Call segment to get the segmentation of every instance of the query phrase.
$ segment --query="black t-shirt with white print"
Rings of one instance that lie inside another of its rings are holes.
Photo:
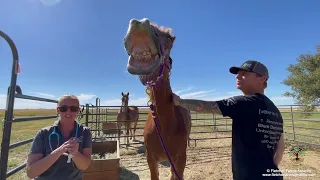
[[[271,173],[276,174],[281,174],[277,166],[273,161],[276,150],[277,144],[283,131],[283,120],[279,110],[269,98],[262,94],[257,93],[253,95],[235,96],[224,100],[216,101],[223,116],[228,116],[233,119],[232,126],[232,171],[234,180],[243,180],[278,179],[283,179],[282,176],[270,176]],[[270,175],[268,177],[262,175],[264,174]]]

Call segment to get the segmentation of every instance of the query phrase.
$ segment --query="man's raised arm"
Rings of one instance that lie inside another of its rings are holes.
[[[221,112],[218,105],[215,101],[207,101],[191,99],[179,99],[181,98],[174,94],[173,95],[173,100],[175,104],[175,105],[183,107],[188,110],[193,111],[204,113],[208,113],[219,114],[221,115]]]

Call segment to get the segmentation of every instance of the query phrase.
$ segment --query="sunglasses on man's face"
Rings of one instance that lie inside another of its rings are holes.
[[[79,108],[78,106],[62,106],[58,107],[60,112],[65,112],[69,109],[68,108],[72,111],[70,112],[76,112],[80,109]]]

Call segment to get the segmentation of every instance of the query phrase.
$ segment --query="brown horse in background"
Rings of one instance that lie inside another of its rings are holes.
[[[172,100],[172,91],[169,78],[172,64],[172,60],[170,56],[170,52],[176,36],[171,35],[171,29],[160,27],[146,19],[141,20],[131,19],[124,41],[125,49],[129,56],[127,67],[128,72],[133,75],[138,75],[140,80],[143,85],[147,86],[147,93],[152,104],[146,122],[144,130],[144,140],[148,165],[150,170],[151,180],[159,180],[159,176],[158,163],[164,161],[169,160],[171,165],[171,180],[179,179],[183,179],[184,170],[186,165],[187,153],[186,153],[191,127],[191,116],[189,111],[179,106],[175,106]],[[160,140],[162,136],[163,144]]]
[[[120,143],[120,136],[121,128],[124,124],[126,130],[126,134],[127,144],[129,143],[129,128],[131,135],[130,140],[132,140],[132,134],[133,136],[133,141],[136,141],[135,136],[136,129],[139,117],[139,111],[138,107],[134,106],[128,106],[129,96],[129,92],[126,94],[125,95],[122,91],[122,104],[117,116],[117,121],[118,135],[118,139]],[[133,134],[131,126],[133,123]]]

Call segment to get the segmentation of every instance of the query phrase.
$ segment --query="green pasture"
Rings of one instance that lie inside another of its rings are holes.
[[[50,119],[46,120],[38,120],[25,122],[13,123],[11,133],[11,139],[10,144],[20,141],[28,139],[33,138],[39,129],[48,125],[52,124],[56,119]],[[200,114],[192,113],[192,119],[196,119],[192,121],[193,126],[212,125],[217,124],[215,130],[220,131],[231,130],[231,126],[232,122],[229,118],[224,118],[220,116],[214,116],[211,114]],[[12,169],[25,161],[30,147],[31,143],[10,150],[9,155],[8,170]],[[316,128],[320,129],[320,122],[312,122],[304,121],[309,119],[318,120],[320,119],[320,114],[313,114],[307,118],[301,118],[298,110],[294,110],[293,119],[294,117],[294,125],[297,126],[311,128]],[[36,116],[56,115],[55,109],[51,110],[39,109],[37,110],[15,110],[14,114],[15,118],[19,117]],[[112,121],[116,120],[116,116],[117,110],[107,110],[108,112],[104,109],[105,110],[100,110],[100,113],[105,115],[99,115],[100,121]],[[296,126],[295,133],[309,135],[320,136],[320,131],[315,130],[298,128]],[[292,115],[288,109],[280,109],[285,120],[285,126],[292,126]],[[300,135],[296,135],[296,140],[304,142],[309,142],[313,143],[320,144],[320,139],[318,138],[307,137]],[[22,179],[27,179],[24,170],[8,178],[13,180]],[[215,127],[193,127],[192,130],[194,132],[199,132],[203,131],[212,132]],[[294,132],[292,127],[285,127],[285,132],[290,133]],[[140,114],[140,120],[144,120],[147,118],[147,114]],[[89,120],[94,120],[99,116],[93,115],[89,115]],[[293,134],[286,134],[286,139],[293,139]],[[3,119],[4,117],[4,111],[0,109],[0,118]],[[143,128],[144,126],[144,121],[138,123],[138,127]],[[209,136],[213,133],[208,133],[205,135],[201,134],[201,137]],[[84,122],[86,117],[85,115],[79,122]],[[199,137],[197,134],[193,134],[190,136]],[[2,132],[0,132],[0,140],[2,140]],[[96,110],[93,110],[89,113],[94,114]],[[145,113],[148,112],[144,110],[140,113]],[[89,124],[90,128],[93,124]]]

